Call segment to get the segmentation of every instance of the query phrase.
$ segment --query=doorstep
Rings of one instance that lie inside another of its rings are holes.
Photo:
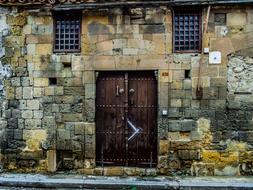
[[[153,177],[116,177],[94,176],[72,175],[57,174],[53,175],[29,174],[22,174],[2,173],[0,176],[0,187],[7,187],[38,188],[47,188],[51,189],[55,188],[82,189],[109,189],[113,190],[130,189],[141,190],[152,189],[156,190],[169,189],[196,190],[201,190],[206,189],[210,190],[215,189],[227,190],[234,189],[253,190],[253,177],[226,177],[222,176],[218,177],[167,177],[163,176]]]

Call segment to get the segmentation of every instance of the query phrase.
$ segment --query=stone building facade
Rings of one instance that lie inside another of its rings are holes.
[[[215,2],[211,5],[194,1],[194,12],[197,6],[200,15],[199,44],[197,49],[186,51],[180,51],[180,42],[177,50],[176,28],[176,15],[186,14],[193,6],[182,1],[157,3],[147,2],[132,4],[126,2],[116,3],[85,2],[45,1],[24,1],[24,3],[3,1],[0,7],[0,117],[1,154],[0,163],[3,171],[38,172],[55,172],[63,169],[68,171],[73,170],[84,174],[97,175],[251,175],[253,171],[253,16],[253,1],[221,4]],[[96,128],[96,90],[96,79],[101,71],[154,71],[157,82],[157,163],[155,167],[100,166],[96,164]],[[59,12],[63,15],[80,14],[80,31],[77,52],[57,51],[56,38],[56,18]],[[184,41],[188,38],[183,33]]]

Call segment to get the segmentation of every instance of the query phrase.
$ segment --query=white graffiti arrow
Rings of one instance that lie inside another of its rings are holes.
[[[132,128],[134,132],[133,133],[128,139],[128,141],[129,141],[138,134],[139,134],[139,133],[141,130],[141,128],[136,128],[133,124],[128,118],[127,121],[127,122],[131,128]]]

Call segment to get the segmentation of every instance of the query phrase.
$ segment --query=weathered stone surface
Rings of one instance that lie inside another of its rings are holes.
[[[81,53],[53,53],[53,18],[51,13],[31,11],[28,5],[25,9],[9,9],[0,13],[0,136],[3,140],[0,147],[0,151],[5,153],[4,157],[6,161],[11,160],[12,165],[7,163],[7,169],[19,168],[24,171],[28,171],[26,167],[34,167],[33,171],[48,171],[55,172],[58,167],[55,160],[63,170],[79,170],[85,174],[104,175],[148,175],[153,176],[157,173],[168,175],[252,175],[252,133],[253,127],[252,116],[253,102],[251,84],[253,76],[251,74],[253,61],[251,57],[252,42],[252,14],[251,8],[238,5],[234,7],[221,7],[217,6],[211,9],[208,32],[203,39],[202,47],[209,47],[211,51],[221,51],[223,63],[215,65],[208,64],[208,54],[203,54],[203,61],[200,66],[200,53],[173,53],[173,15],[169,7],[130,8],[126,10],[114,9],[97,13],[88,11],[83,12],[81,38]],[[95,168],[96,146],[95,117],[96,83],[97,72],[106,71],[115,71],[133,71],[144,72],[148,70],[156,70],[157,84],[158,111],[157,126],[157,142],[158,164],[156,169],[130,168]],[[226,11],[227,20],[220,22],[214,19],[222,11]],[[201,98],[197,98],[196,90],[200,85],[203,89]],[[167,110],[167,114],[160,114]]]

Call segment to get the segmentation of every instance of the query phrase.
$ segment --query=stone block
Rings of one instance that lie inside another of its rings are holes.
[[[106,41],[100,42],[96,44],[96,51],[98,52],[102,52],[109,51],[113,50],[113,41],[112,40],[108,40]]]
[[[59,111],[62,113],[70,113],[71,111],[71,105],[69,104],[60,104],[59,107]]]
[[[52,34],[53,32],[53,27],[50,25],[32,25],[32,34],[39,35]]]
[[[64,114],[63,115],[63,121],[68,122],[79,122],[83,120],[83,115],[80,113],[76,113],[70,114],[72,113],[66,114],[68,113]]]
[[[169,151],[169,141],[167,140],[160,140],[159,143],[159,155],[167,155]]]
[[[168,132],[168,140],[171,141],[178,141],[180,138],[180,133],[178,132]]]
[[[178,150],[178,157],[183,160],[199,160],[200,158],[200,150]]]
[[[55,87],[46,87],[44,88],[45,92],[45,96],[51,96],[55,95]]]
[[[17,129],[15,129],[14,132],[14,139],[17,140],[23,140],[23,130]]]
[[[7,128],[12,129],[17,129],[18,127],[18,119],[16,118],[10,118],[7,120],[8,126],[7,124]]]
[[[15,98],[15,89],[12,87],[7,87],[6,90],[6,99],[10,100]]]
[[[34,86],[37,87],[44,87],[49,85],[49,79],[47,78],[34,78]]]
[[[39,44],[37,43],[42,44],[47,44],[52,43],[52,36],[50,35],[26,35],[26,43],[29,44]]]
[[[85,122],[84,124],[85,130],[85,134],[88,135],[95,135],[95,123],[89,123]]]
[[[44,88],[37,87],[33,89],[33,93],[34,97],[40,97],[44,96]]]
[[[219,87],[223,87],[227,85],[227,78],[211,78],[210,80],[210,84],[213,88],[215,86]]]
[[[41,120],[39,119],[25,119],[25,128],[28,129],[32,129],[41,128]]]
[[[194,162],[191,167],[191,175],[194,176],[214,176],[215,167],[215,163],[208,163],[198,162]]]
[[[25,15],[19,14],[21,15],[8,15],[7,18],[7,23],[12,26],[24,26],[26,24],[27,20]]]
[[[84,121],[89,122],[94,122],[95,118],[95,101],[93,100],[85,100],[84,105]]]
[[[39,55],[43,55],[52,54],[52,44],[36,44],[36,54]]]
[[[24,87],[23,90],[23,99],[32,99],[33,97],[33,88],[31,87]]]
[[[7,47],[18,48],[23,47],[25,43],[25,39],[24,36],[9,36],[5,38],[5,46]]]
[[[27,109],[38,110],[40,106],[40,104],[39,100],[30,100],[28,101],[27,102]]]
[[[23,32],[22,32],[24,35],[31,34],[32,30],[31,27],[32,26],[28,24],[23,27]]]
[[[159,33],[163,33],[165,32],[165,28],[164,25],[160,24],[162,25],[139,25],[139,29],[140,33],[152,33],[150,34]]]
[[[55,128],[56,126],[55,116],[45,116],[45,114],[42,120],[42,123],[43,127],[51,129]]]
[[[185,119],[181,121],[181,131],[191,131],[196,129],[196,121],[189,119]]]
[[[67,95],[75,95],[84,96],[85,94],[85,92],[84,87],[64,87],[64,94]]]
[[[247,21],[247,17],[246,13],[233,12],[231,13],[227,13],[227,25],[229,26],[233,26],[237,25],[241,26],[246,25]]]
[[[57,139],[60,140],[70,140],[71,137],[70,132],[69,130],[62,129],[58,129],[57,132]]]
[[[95,85],[93,84],[85,84],[85,99],[94,99],[95,97]]]
[[[38,119],[42,119],[43,117],[43,111],[39,110],[35,110],[34,112],[33,110],[33,118]]]
[[[95,56],[93,60],[92,61],[88,61],[87,63],[88,65],[84,68],[87,70],[99,69],[104,70],[111,69],[115,69],[115,58],[111,56],[104,56],[100,55],[102,56]]]
[[[85,124],[82,122],[78,122],[80,123],[75,123],[75,128],[74,129],[75,135],[84,135],[85,129]]]
[[[56,88],[55,86],[55,95],[63,95],[64,93],[63,87],[61,87],[57,86]]]
[[[191,90],[192,86],[192,81],[189,79],[185,79],[183,82],[183,88],[186,90]]]
[[[183,98],[181,99],[185,98],[185,90],[170,90],[170,97],[173,98],[178,98],[176,99]]]
[[[85,67],[85,57],[81,56],[73,56],[72,59],[72,71],[84,71]]]
[[[18,77],[13,77],[12,79],[11,77],[11,82],[12,86],[16,86],[14,87],[20,86],[21,82],[20,84],[20,78]]]
[[[49,150],[47,151],[47,155],[48,171],[51,172],[55,172],[57,170],[56,155],[56,150]]]
[[[138,49],[134,48],[123,48],[123,55],[137,55],[139,51]]]
[[[182,112],[178,109],[180,108],[169,108],[168,111],[168,118],[174,118],[181,117],[182,116]]]
[[[95,158],[95,144],[85,144],[85,158],[89,159],[90,158]]]
[[[27,46],[27,54],[30,55],[35,55],[36,49],[36,45],[34,44],[27,44],[26,48]]]
[[[180,99],[171,99],[170,102],[170,106],[173,107],[177,108],[182,107],[182,100]]]
[[[33,111],[31,110],[24,110],[22,113],[22,118],[28,119],[29,118],[33,118]]]
[[[16,90],[15,95],[16,99],[22,99],[23,97],[23,88],[21,87],[17,87]]]
[[[212,109],[222,109],[226,108],[226,100],[225,99],[223,100],[210,100],[209,103],[209,107]]]
[[[122,167],[108,167],[104,168],[104,175],[107,176],[120,176],[124,175],[124,168]]]
[[[90,83],[95,83],[95,73],[92,71],[85,71],[83,74],[83,84]]]

